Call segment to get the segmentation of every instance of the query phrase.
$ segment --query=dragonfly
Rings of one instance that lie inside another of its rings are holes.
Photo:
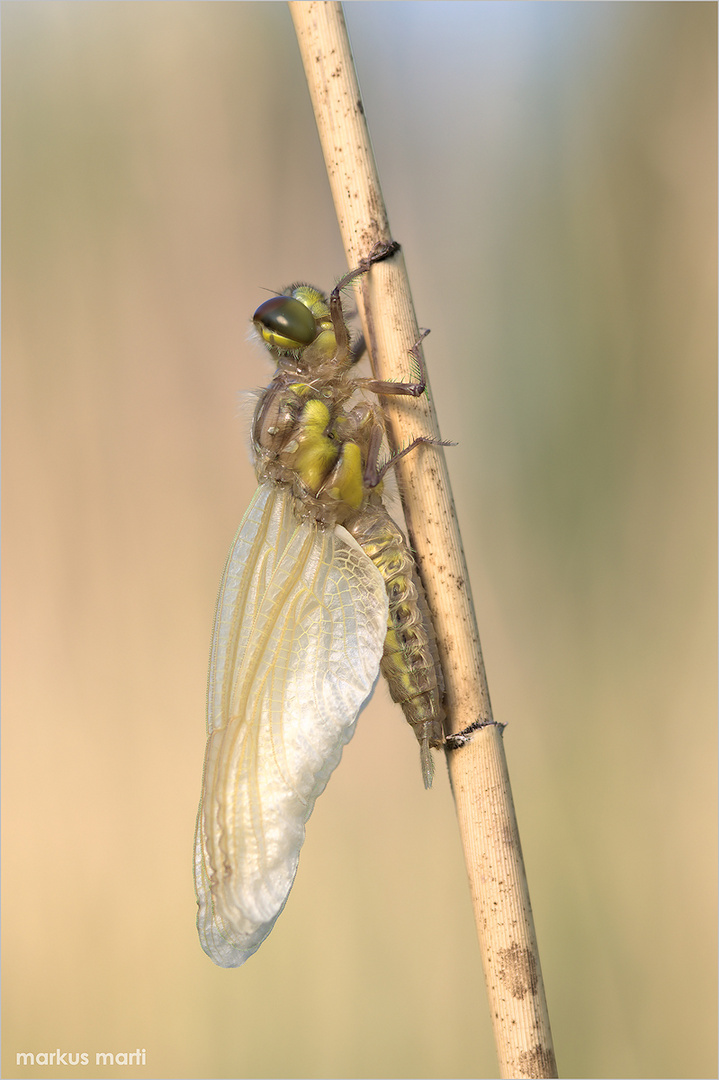
[[[253,316],[254,327],[277,363],[276,374],[257,402],[250,432],[258,486],[236,534],[225,565],[216,608],[208,680],[207,742],[195,841],[195,876],[200,944],[217,966],[238,967],[254,954],[271,931],[286,902],[296,874],[307,821],[354,731],[359,713],[370,698],[381,670],[418,739],[424,786],[433,784],[432,748],[443,747],[443,680],[431,619],[412,552],[384,503],[384,478],[397,459],[430,439],[418,438],[380,465],[386,435],[380,399],[386,395],[420,396],[426,388],[418,345],[412,350],[417,378],[412,382],[386,382],[351,374],[365,347],[361,339],[352,344],[340,293],[399,247],[395,242],[378,246],[327,295],[312,286],[298,283],[261,304]]]

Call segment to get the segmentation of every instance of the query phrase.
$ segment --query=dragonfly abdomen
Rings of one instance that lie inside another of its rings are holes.
[[[426,788],[431,786],[433,769],[430,747],[443,746],[442,709],[443,683],[434,633],[422,586],[418,579],[414,560],[401,531],[382,505],[375,503],[366,507],[345,525],[380,572],[385,582],[389,601],[388,629],[380,668],[389,685],[391,697],[400,704],[420,743],[423,775]]]

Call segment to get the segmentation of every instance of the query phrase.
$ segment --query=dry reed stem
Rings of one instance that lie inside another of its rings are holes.
[[[469,878],[502,1077],[553,1077],[557,1074],[531,910],[500,727],[493,720],[467,572],[442,446],[429,446],[406,455],[396,466],[407,525],[436,629],[445,680],[449,732],[458,732],[478,722],[484,725],[463,748],[448,752],[448,761]],[[297,35],[349,267],[355,267],[379,242],[388,242],[391,237],[340,2],[290,0],[289,5]],[[409,351],[419,338],[402,252],[376,265],[357,284],[357,301],[376,377],[406,382],[410,376]],[[440,438],[430,391],[420,399],[383,398],[391,446],[402,447],[419,435]]]

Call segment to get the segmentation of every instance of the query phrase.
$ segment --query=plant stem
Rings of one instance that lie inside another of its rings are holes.
[[[408,530],[434,622],[444,675],[448,732],[459,732],[476,723],[481,725],[463,747],[446,753],[469,878],[502,1077],[555,1077],[557,1073],[528,891],[504,751],[501,727],[493,719],[467,571],[442,446],[427,446],[400,459],[396,468]],[[301,52],[342,237],[350,267],[356,267],[377,243],[392,240],[340,2],[290,0],[289,5]],[[357,286],[358,306],[375,375],[380,379],[408,380],[410,350],[420,338],[401,252],[364,275]],[[390,398],[383,402],[391,448],[403,447],[418,436],[440,437],[429,387],[422,399]]]

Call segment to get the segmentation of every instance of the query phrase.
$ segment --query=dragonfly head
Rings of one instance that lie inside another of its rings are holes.
[[[298,284],[289,288],[282,295],[274,296],[259,306],[253,317],[253,323],[263,341],[277,359],[287,354],[298,358],[304,350],[322,336],[330,335],[332,340],[322,343],[321,353],[334,351],[335,341],[327,300],[323,293],[310,285]]]

